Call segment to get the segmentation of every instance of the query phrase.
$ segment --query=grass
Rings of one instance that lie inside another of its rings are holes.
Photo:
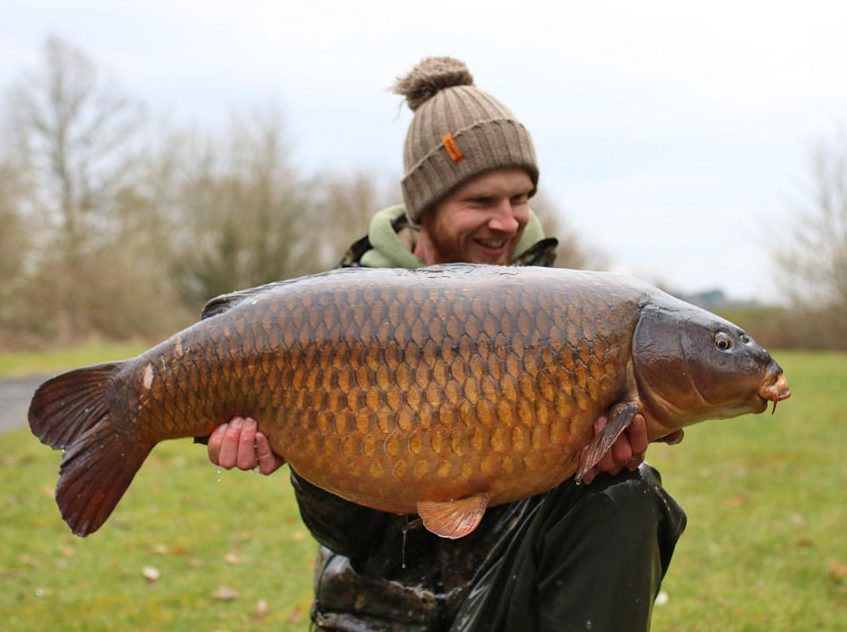
[[[137,343],[96,343],[85,345],[42,352],[28,352],[0,353],[0,378],[14,378],[32,375],[45,375],[55,373],[67,369],[113,360],[119,360],[129,358],[139,354],[148,346]]]
[[[847,539],[843,536],[847,517],[847,466],[844,443],[847,432],[847,354],[793,353],[776,353],[789,379],[794,397],[780,405],[776,413],[704,424],[690,429],[682,446],[652,446],[648,458],[662,471],[666,488],[686,508],[690,526],[680,542],[663,589],[667,595],[667,604],[654,608],[653,629],[662,632],[722,630],[847,630]]]
[[[4,546],[0,550],[0,630],[306,630],[315,546],[298,517],[287,477],[224,472],[220,477],[206,459],[204,449],[181,440],[157,446],[107,525],[86,540],[69,535],[52,498],[59,458],[23,429],[0,435],[0,511]],[[654,609],[653,632],[847,630],[847,497],[847,462],[843,445],[847,427],[847,354],[778,353],[791,383],[793,398],[779,405],[777,413],[709,423],[690,429],[682,446],[651,446],[649,460],[662,470],[666,487],[687,510],[689,523],[663,586],[667,601]],[[223,587],[238,594],[230,599]]]

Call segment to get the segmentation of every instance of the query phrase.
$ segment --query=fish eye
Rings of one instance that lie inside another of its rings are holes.
[[[732,339],[727,333],[723,332],[718,332],[715,336],[715,344],[719,350],[726,351],[731,349],[733,344]]]

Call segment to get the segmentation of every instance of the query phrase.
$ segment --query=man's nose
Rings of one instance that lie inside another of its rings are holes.
[[[506,199],[495,208],[492,216],[489,220],[488,226],[493,230],[510,234],[516,233],[520,225],[513,212],[510,200]]]

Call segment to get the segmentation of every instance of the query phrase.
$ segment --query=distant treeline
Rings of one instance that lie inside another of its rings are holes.
[[[225,292],[335,267],[349,244],[366,232],[370,216],[382,207],[400,201],[399,186],[373,174],[305,174],[295,165],[280,113],[272,107],[235,118],[225,130],[176,129],[163,125],[142,101],[127,94],[81,51],[54,37],[46,42],[39,67],[22,73],[0,104],[0,281],[0,349],[65,345],[93,339],[154,341],[194,321],[206,299]],[[816,165],[816,204],[775,258],[793,309],[761,311],[747,327],[771,346],[847,348],[847,179],[844,162],[832,152],[822,152]],[[560,238],[559,266],[602,268],[602,256],[586,247],[548,200],[539,195],[532,202],[548,233]]]
[[[272,107],[234,118],[226,130],[166,129],[140,100],[126,94],[81,51],[60,39],[47,40],[41,65],[10,86],[0,108],[3,142],[0,153],[0,348],[66,345],[93,338],[154,340],[196,320],[203,303],[217,294],[335,267],[352,241],[366,233],[370,217],[382,207],[401,201],[399,186],[367,173],[305,175],[294,163],[280,112]],[[562,236],[561,263],[583,267],[591,258],[557,217],[555,210],[543,201],[535,208],[550,207],[542,217],[548,231]]]

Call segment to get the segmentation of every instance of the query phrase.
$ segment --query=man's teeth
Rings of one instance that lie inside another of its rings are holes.
[[[480,244],[488,248],[495,249],[501,248],[505,244],[505,240],[483,240],[479,239],[481,240],[477,240]]]

